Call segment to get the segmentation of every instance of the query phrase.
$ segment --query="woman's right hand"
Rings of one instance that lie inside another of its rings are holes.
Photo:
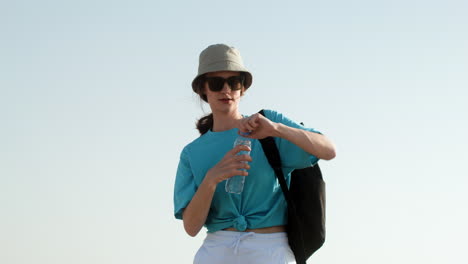
[[[241,169],[248,169],[251,167],[246,163],[253,160],[249,155],[235,155],[242,151],[251,151],[248,146],[239,145],[227,152],[221,161],[220,161],[207,172],[203,181],[190,202],[183,212],[184,227],[187,233],[192,236],[196,236],[206,222],[207,217],[213,197],[215,191],[218,183],[236,175],[248,176],[248,172]]]
[[[248,172],[241,169],[250,169],[248,162],[253,161],[249,155],[236,155],[241,151],[251,151],[250,147],[242,145],[238,145],[231,150],[227,152],[223,158],[213,167],[206,173],[205,179],[215,184],[216,185],[221,182],[227,179],[237,175],[247,176]]]

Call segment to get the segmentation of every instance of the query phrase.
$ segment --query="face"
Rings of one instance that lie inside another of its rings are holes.
[[[217,111],[226,112],[237,110],[238,105],[241,97],[245,89],[242,84],[241,89],[232,89],[226,81],[220,91],[214,91],[210,90],[208,82],[204,82],[204,92],[207,98],[211,108],[213,112]],[[221,77],[225,79],[234,76],[239,76],[240,74],[239,72],[225,71],[215,72],[207,73],[205,77]]]

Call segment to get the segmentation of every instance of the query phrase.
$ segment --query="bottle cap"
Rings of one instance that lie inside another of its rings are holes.
[[[249,132],[240,132],[240,135],[243,136],[247,136],[251,134],[250,130]]]

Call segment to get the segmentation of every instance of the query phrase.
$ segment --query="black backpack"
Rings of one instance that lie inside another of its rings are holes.
[[[288,219],[287,230],[289,245],[294,253],[297,264],[305,264],[307,259],[324,244],[325,238],[325,183],[323,180],[321,171],[318,164],[302,169],[297,169],[292,172],[289,191],[286,183],[281,164],[281,158],[273,137],[268,137],[260,140],[264,152],[271,166],[274,170],[279,182],[288,205]],[[264,115],[263,110],[258,113]]]

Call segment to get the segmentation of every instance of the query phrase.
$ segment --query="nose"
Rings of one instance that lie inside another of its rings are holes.
[[[227,81],[224,81],[223,87],[224,88],[220,91],[225,93],[229,93],[231,92],[231,88],[228,84]]]

